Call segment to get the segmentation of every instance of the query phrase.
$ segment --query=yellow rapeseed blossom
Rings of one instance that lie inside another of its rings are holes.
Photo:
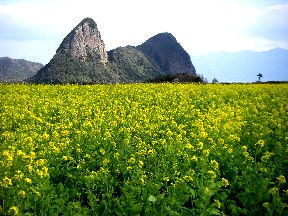
[[[262,204],[264,208],[269,208],[270,203],[268,202],[266,202]]]
[[[50,136],[49,134],[45,133],[42,135],[42,138],[45,140],[49,140]]]
[[[213,179],[217,177],[214,171],[210,170],[208,172],[210,175],[212,179]]]
[[[261,167],[260,170],[262,173],[267,173],[267,168],[263,167]]]
[[[249,157],[249,153],[246,151],[244,153],[243,151],[243,155],[246,157]]]
[[[128,162],[133,164],[133,162],[134,164],[136,160],[135,159],[135,158],[131,157],[128,161]]]
[[[116,175],[119,175],[121,173],[119,169],[116,169],[115,172]]]
[[[218,169],[218,165],[217,161],[213,160],[210,161],[210,165],[211,165],[213,169]]]
[[[196,155],[193,155],[191,159],[191,160],[196,162],[198,159]]]
[[[281,183],[285,183],[286,181],[285,176],[281,175],[278,177],[277,178],[280,184]]]
[[[66,156],[62,156],[62,160],[65,161],[69,160],[68,159],[68,157]]]
[[[51,148],[55,151],[53,152],[56,153],[56,154],[60,152],[60,149],[58,147],[54,146]]]
[[[109,159],[105,158],[102,162],[105,167],[110,161]]]
[[[45,163],[45,159],[38,159],[35,163],[36,166],[43,166]]]
[[[228,180],[224,178],[223,177],[221,181],[222,185],[222,186],[227,187],[229,184]]]
[[[193,178],[190,176],[184,176],[183,179],[184,181],[189,182],[193,181]]]
[[[24,142],[28,143],[28,145],[31,145],[33,141],[34,140],[30,137],[26,137],[24,140]]]
[[[274,187],[270,189],[269,192],[271,195],[275,196],[277,193],[278,192],[278,188]]]
[[[248,147],[247,149],[247,146],[242,146],[242,149],[245,151],[247,151]]]
[[[116,142],[111,142],[111,146],[114,148],[116,148],[117,145]]]
[[[199,142],[198,145],[199,146],[198,149],[202,150],[204,145],[203,142]]]
[[[172,137],[173,133],[171,130],[168,130],[166,134],[166,135],[170,137],[171,135]]]
[[[169,180],[169,176],[168,178],[167,176],[163,178],[163,180],[168,182]]]
[[[145,181],[143,177],[140,178],[140,183],[143,184],[145,183]]]
[[[75,150],[79,153],[83,151],[79,148],[78,148]]]
[[[90,154],[86,154],[84,157],[88,159],[92,158],[91,157]]]
[[[1,186],[3,186],[5,188],[10,188],[8,187],[12,186],[12,180],[6,176],[2,179]]]
[[[210,152],[209,149],[205,149],[203,152],[203,155],[207,157],[208,157]]]
[[[204,189],[204,193],[207,194],[209,191],[208,187],[205,187]]]
[[[24,155],[25,153],[21,150],[17,150],[17,155],[20,156]]]
[[[38,188],[35,188],[31,187],[31,190],[36,196],[40,197],[41,195],[41,193],[36,189]]]
[[[188,142],[185,146],[185,148],[189,149],[193,149],[194,147],[189,143]]]
[[[28,166],[27,164],[27,167],[30,174],[33,170],[33,166],[29,164]]]
[[[6,150],[5,149],[3,153],[2,153],[5,158],[6,156],[7,165],[8,167],[12,166],[13,156],[12,152],[11,154],[10,151]]]
[[[36,157],[36,153],[32,151],[29,153],[30,158],[33,159]]]
[[[25,178],[24,181],[30,184],[32,184],[32,180],[29,178]]]
[[[220,138],[219,137],[218,142],[223,145],[224,143],[224,139]]]
[[[153,155],[155,154],[155,150],[153,149],[149,149],[147,153]]]
[[[25,197],[26,196],[26,192],[24,191],[19,191],[18,194],[20,197]]]
[[[276,154],[273,152],[269,152],[267,150],[261,158],[262,161],[265,161],[270,160],[268,159],[274,155]]]
[[[22,179],[24,175],[24,173],[22,171],[18,170],[17,170],[15,175],[14,178],[18,180]]]
[[[199,135],[201,138],[205,138],[209,135],[204,131],[201,131]]]
[[[119,159],[119,155],[121,155],[117,152],[115,154],[114,152],[114,157],[117,161]]]
[[[257,142],[257,146],[258,144],[261,148],[264,147],[265,142],[263,141],[265,140],[260,140]]]
[[[214,203],[217,208],[220,208],[221,207],[221,203],[218,201],[220,200],[214,199]]]
[[[14,206],[13,206],[9,208],[8,213],[12,215],[18,215],[19,214],[19,210],[18,207]]]
[[[141,159],[139,162],[139,167],[141,167],[145,164],[144,163]]]
[[[102,147],[100,150],[100,154],[103,155],[105,155],[105,151]]]
[[[106,168],[100,167],[99,172],[101,173],[108,174],[109,172],[110,171]]]
[[[179,171],[175,171],[174,174],[175,176],[179,176],[180,174],[180,172]]]

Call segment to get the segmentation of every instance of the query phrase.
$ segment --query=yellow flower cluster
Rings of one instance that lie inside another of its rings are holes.
[[[218,165],[217,161],[213,160],[212,159],[210,163],[212,168],[214,169],[218,169]]]
[[[286,181],[285,176],[281,175],[278,177],[277,176],[277,180],[280,182],[278,183],[286,183]]]
[[[236,181],[246,189],[255,183],[245,175],[250,175],[259,182],[274,182],[274,187],[267,189],[266,194],[276,197],[282,202],[288,192],[285,166],[288,150],[287,142],[288,138],[287,125],[288,84],[236,85],[152,84],[103,85],[22,85],[0,85],[0,126],[1,130],[0,165],[0,189],[5,192],[0,194],[0,199],[5,206],[0,205],[4,215],[21,214],[29,208],[28,214],[36,214],[38,205],[29,205],[29,200],[40,201],[41,213],[48,214],[54,211],[55,203],[65,203],[58,209],[80,209],[87,203],[103,205],[104,200],[108,208],[114,209],[108,203],[117,200],[117,205],[123,203],[126,208],[142,214],[146,204],[168,210],[176,214],[185,212],[182,207],[192,196],[193,204],[191,211],[200,212],[197,207],[219,211],[228,204],[221,197],[225,191],[237,190]],[[270,208],[269,200],[262,200],[259,208]],[[74,214],[86,214],[93,205],[88,207]],[[161,207],[162,203],[172,205],[167,207]],[[91,212],[104,208],[97,206]],[[229,191],[235,195],[242,191]],[[147,201],[145,197],[154,197]],[[53,197],[53,201],[44,199]],[[121,212],[128,215],[133,212]],[[157,201],[157,205],[150,204]]]

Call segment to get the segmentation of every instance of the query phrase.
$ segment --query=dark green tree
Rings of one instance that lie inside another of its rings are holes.
[[[212,83],[218,83],[218,81],[215,77],[212,81]]]
[[[262,80],[260,79],[264,77],[263,76],[260,72],[257,76],[258,76],[259,82]]]

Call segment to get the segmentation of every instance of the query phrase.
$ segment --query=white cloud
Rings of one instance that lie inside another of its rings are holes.
[[[260,10],[259,11],[257,18],[247,26],[247,29],[251,35],[261,35],[274,38],[281,37],[287,39],[288,27],[287,22],[288,24],[288,4],[284,4],[286,5],[277,5],[265,7]]]

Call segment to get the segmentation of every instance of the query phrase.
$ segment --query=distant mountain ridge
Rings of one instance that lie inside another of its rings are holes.
[[[96,23],[92,18],[85,18],[65,37],[50,62],[28,81],[36,83],[121,83],[142,82],[164,74],[179,73],[186,73],[196,77],[196,71],[187,52],[183,48],[177,41],[173,35],[169,33],[161,33],[149,39],[145,42],[137,47],[133,46],[120,47],[106,52],[105,45],[102,39]]]
[[[200,56],[191,56],[198,73],[202,74],[211,82],[215,78],[220,82],[254,82],[258,80],[257,74],[260,73],[264,76],[261,80],[266,81],[288,81],[288,50],[283,49],[279,48],[275,48],[267,51],[258,52],[250,51],[241,51],[233,53],[223,52],[218,52]]]
[[[37,63],[29,61],[22,59],[14,59],[7,57],[0,57],[0,82],[19,82],[24,80],[35,75],[39,69],[41,69],[44,65],[40,64],[42,63]]]

